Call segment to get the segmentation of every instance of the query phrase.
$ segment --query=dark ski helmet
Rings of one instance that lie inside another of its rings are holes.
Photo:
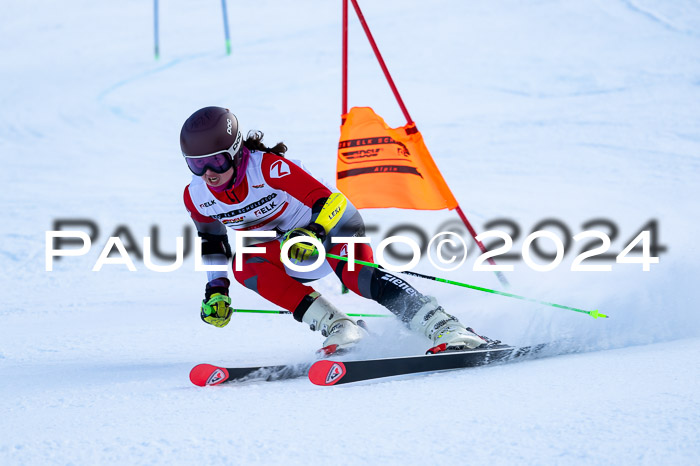
[[[203,108],[193,113],[184,123],[180,135],[180,144],[182,152],[191,171],[196,175],[201,176],[209,168],[218,173],[222,173],[239,164],[243,143],[243,139],[238,126],[238,121],[235,115],[225,108],[212,106]]]

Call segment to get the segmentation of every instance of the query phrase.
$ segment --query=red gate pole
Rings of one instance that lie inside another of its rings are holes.
[[[342,25],[342,111],[341,115],[345,115],[347,113],[348,91],[348,4],[348,0],[343,0]]]
[[[483,243],[476,238],[477,234],[476,232],[466,217],[459,205],[456,206],[456,211],[472,236],[477,245],[482,252],[482,253],[486,253],[487,251]],[[509,287],[509,283],[506,278],[501,271],[494,271],[501,284],[505,287]],[[492,257],[487,258],[487,260],[492,266],[496,266],[496,264]]]
[[[380,53],[358,4],[356,0],[351,0],[360,22],[366,34],[368,39],[382,70],[395,97],[406,119],[408,124],[414,123],[396,87],[392,78]]]
[[[357,0],[351,0],[359,20],[390,87],[407,121],[407,124],[415,124],[412,119],[397,89],[373,37],[359,6]],[[347,0],[343,0],[343,114],[345,114],[347,109]],[[463,222],[482,253],[488,252],[482,242],[476,239],[477,234],[458,204],[456,208],[457,213]],[[501,284],[505,287],[509,287],[509,283],[501,271],[494,271]],[[497,264],[490,256],[487,260],[493,267]]]

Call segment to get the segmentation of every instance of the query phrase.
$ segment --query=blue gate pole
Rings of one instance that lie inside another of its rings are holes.
[[[227,13],[227,7],[226,0],[222,0],[222,9],[224,25],[225,39],[227,55],[231,55],[231,44],[230,40],[228,20]]]
[[[155,55],[155,59],[158,60],[159,58],[159,29],[158,0],[154,0],[154,33]]]

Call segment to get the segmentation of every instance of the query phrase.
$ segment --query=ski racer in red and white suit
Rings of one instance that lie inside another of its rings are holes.
[[[381,269],[356,264],[352,272],[347,262],[327,257],[324,266],[311,272],[295,272],[284,265],[280,258],[281,244],[289,238],[299,236],[312,237],[322,242],[326,251],[347,258],[348,243],[332,243],[332,237],[364,236],[364,223],[357,209],[340,193],[334,192],[307,172],[299,161],[293,161],[282,156],[287,147],[280,143],[272,149],[262,146],[262,133],[251,132],[244,142],[238,129],[238,120],[229,110],[218,107],[207,107],[197,111],[186,121],[181,133],[182,152],[194,176],[184,191],[184,202],[202,239],[202,257],[205,264],[227,264],[231,257],[226,227],[236,230],[276,231],[277,237],[255,245],[266,252],[244,253],[241,270],[232,269],[238,282],[276,305],[292,312],[295,320],[309,324],[312,330],[320,330],[325,337],[324,352],[330,352],[355,345],[365,334],[364,330],[306,283],[334,272],[346,287],[359,295],[382,304],[411,328],[424,334],[437,346],[444,344],[443,348],[474,348],[485,341],[464,327],[456,318],[446,313],[433,297],[424,296],[406,282]],[[205,322],[221,327],[228,323],[231,317],[228,272],[207,272],[208,280],[201,315]],[[301,242],[290,247],[290,256],[302,265],[313,262],[314,246]],[[354,244],[356,260],[373,262],[371,245]]]

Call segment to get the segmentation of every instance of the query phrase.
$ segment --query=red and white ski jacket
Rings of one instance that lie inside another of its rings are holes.
[[[280,235],[293,228],[306,226],[310,223],[312,215],[311,209],[315,202],[331,194],[331,190],[312,176],[299,165],[288,159],[271,153],[251,151],[245,177],[238,187],[219,192],[210,190],[207,184],[198,176],[193,176],[191,183],[184,189],[184,199],[185,205],[196,225],[218,222],[234,230],[276,230]]]

